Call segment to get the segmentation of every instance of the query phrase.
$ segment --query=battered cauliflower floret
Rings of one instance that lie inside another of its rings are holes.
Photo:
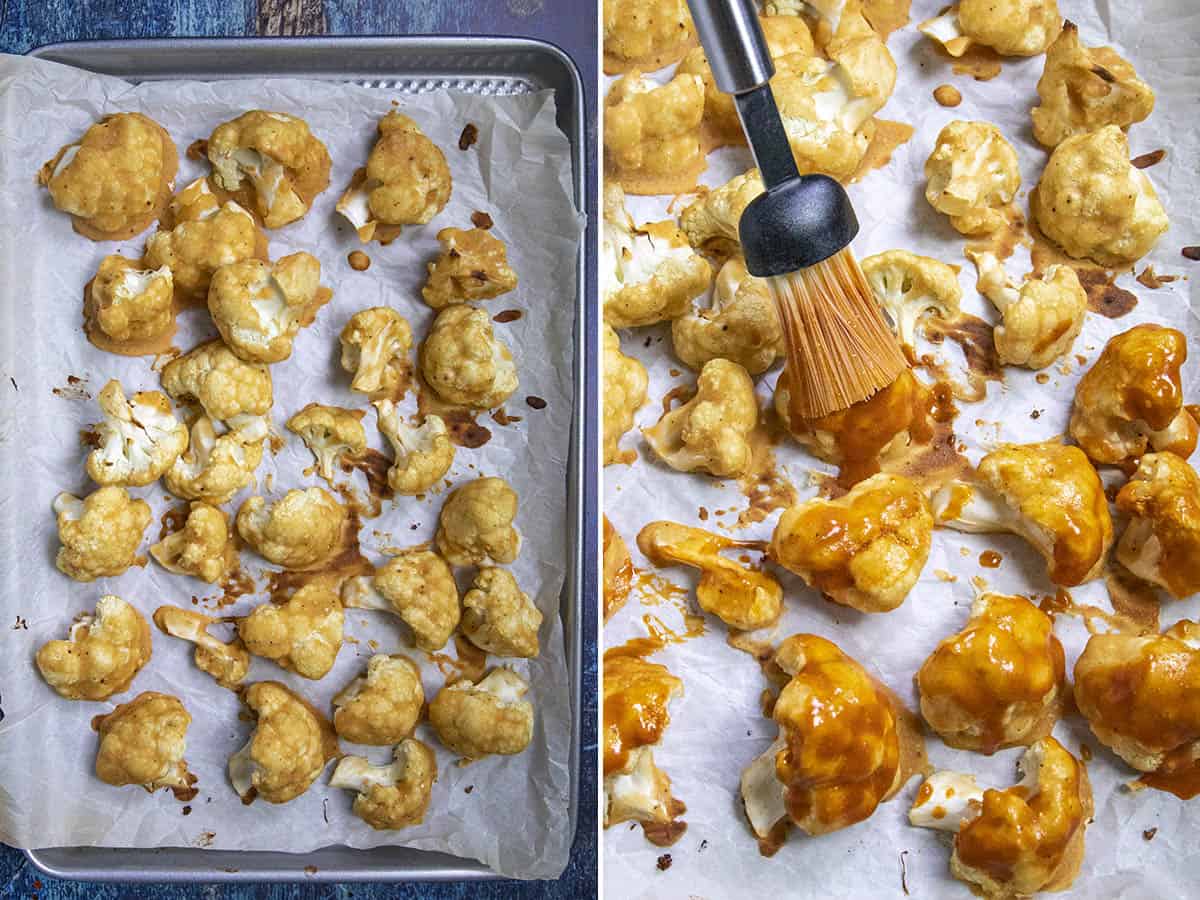
[[[381,306],[361,310],[350,318],[340,334],[342,368],[353,376],[351,391],[397,400],[407,385],[411,369],[408,357],[412,344],[412,330],[407,320],[391,307]]]
[[[534,707],[529,701],[522,699],[528,690],[528,683],[519,675],[507,667],[497,667],[476,684],[464,679],[443,687],[428,706],[429,722],[441,742],[453,752],[468,759],[477,759],[490,755],[515,755],[526,749],[532,738]]]
[[[1147,175],[1130,163],[1126,135],[1117,125],[1108,125],[1096,131],[1067,138],[1053,151],[1032,197],[1031,211],[1041,231],[1072,257],[1091,259],[1103,266],[1126,267],[1150,252],[1170,223]]]
[[[307,791],[331,759],[339,755],[337,738],[329,722],[304,699],[275,680],[252,683],[242,694],[243,700],[257,718],[256,728],[245,746],[229,758],[228,771],[231,783],[245,805],[258,797],[275,804],[289,802]]]
[[[355,814],[374,829],[394,830],[422,823],[429,804],[433,784],[437,779],[436,756],[428,746],[419,740],[408,738],[395,747],[393,764],[385,766],[374,766],[364,757],[346,756],[339,760],[330,782],[331,787],[357,791],[352,807]]]
[[[485,229],[477,228],[467,231],[455,228],[443,228],[436,236],[442,247],[442,253],[435,261],[428,264],[428,279],[422,290],[422,296],[427,305],[436,310],[458,303],[489,300],[511,291],[517,287],[519,277],[507,262],[507,251],[504,242]]]
[[[603,352],[603,420],[604,466],[624,460],[618,442],[633,426],[636,413],[645,404],[649,378],[644,365],[636,358],[622,354],[618,333],[609,324],[602,324]]]
[[[447,205],[452,191],[452,176],[444,155],[411,118],[393,109],[378,124],[379,136],[368,158],[366,168],[358,170],[337,204],[337,210],[354,226],[361,241],[368,242],[374,238],[386,241],[398,236],[403,225],[427,224]]]
[[[1135,575],[1161,587],[1180,600],[1200,592],[1200,477],[1188,462],[1172,453],[1150,453],[1142,457],[1137,471],[1118,493],[1116,503],[1118,510],[1129,517],[1130,521],[1118,544],[1117,559]]]
[[[668,466],[679,471],[703,471],[717,477],[737,477],[749,469],[752,453],[748,436],[757,424],[759,412],[752,379],[742,366],[724,359],[715,359],[705,364],[699,375],[695,396],[680,407],[664,414],[653,427],[641,429],[647,443]]]
[[[740,247],[739,225],[742,213],[751,202],[764,192],[764,186],[758,169],[752,169],[731,179],[716,189],[703,191],[698,198],[685,208],[680,217],[680,226],[694,247],[720,251]]]
[[[155,612],[153,618],[157,627],[167,634],[194,644],[195,648],[193,657],[197,667],[211,676],[221,686],[235,691],[247,675],[250,663],[249,655],[241,640],[236,636],[228,643],[219,640],[207,631],[210,626],[227,621],[210,617],[196,611],[169,606],[161,606]]]
[[[348,517],[346,509],[321,487],[289,490],[283,498],[269,505],[261,496],[250,497],[241,505],[236,518],[237,530],[243,539],[264,558],[287,569],[298,570],[317,568],[332,557],[340,548]]]
[[[215,506],[228,502],[238,491],[254,482],[256,470],[262,459],[263,440],[248,440],[242,431],[229,431],[217,436],[210,417],[202,414],[192,423],[188,450],[179,456],[162,478],[167,490],[179,498],[187,500],[202,500]]]
[[[158,391],[140,392],[127,399],[118,380],[108,381],[96,399],[105,419],[93,426],[99,444],[88,456],[86,467],[89,478],[102,485],[143,486],[152,483],[168,470],[187,448],[189,439],[188,429],[176,419],[167,396]]]
[[[521,536],[513,524],[518,510],[518,495],[502,477],[481,477],[454,490],[443,505],[435,538],[437,548],[448,563],[457,566],[510,564],[517,558],[521,543]]]
[[[348,459],[363,453],[367,446],[365,430],[362,425],[363,411],[310,403],[289,419],[286,427],[301,438],[314,457],[318,474],[331,484],[336,467]]]
[[[1067,889],[1077,876],[1084,854],[1084,833],[1094,811],[1092,791],[1085,766],[1049,735],[1028,748],[1017,764],[1023,780],[1008,789],[981,789],[973,777],[946,771],[936,772],[923,783],[908,817],[912,825],[955,832],[950,868],[953,875],[988,900],[1005,900]]]
[[[942,640],[922,665],[916,676],[922,715],[936,733],[951,747],[990,754],[1004,747],[1030,744],[1047,736],[1061,714],[1066,687],[1064,651],[1053,631],[1053,620],[1025,597],[986,593],[974,600],[969,621],[962,631]]]
[[[991,252],[975,253],[968,249],[967,254],[977,268],[977,290],[992,302],[1003,318],[993,331],[994,344],[1000,363],[1037,370],[1045,368],[1070,351],[1083,326],[1088,306],[1087,296],[1074,269],[1065,265],[1050,265],[1040,277],[1028,279],[1018,286],[1009,279],[1000,260]]]
[[[56,557],[56,567],[75,581],[89,582],[101,577],[114,577],[122,574],[131,566],[139,563],[137,552],[144,532],[152,517],[149,505],[144,500],[131,498],[124,487],[108,486],[100,488],[82,500],[65,492],[57,495],[53,503],[61,546]]]
[[[133,607],[115,595],[103,595],[97,603],[94,615],[84,614],[77,617],[66,640],[52,640],[42,646],[36,654],[37,666],[46,683],[65,699],[99,701],[127,691],[135,676],[150,659],[152,650],[149,626],[143,616]]]
[[[529,596],[521,590],[514,576],[508,570],[485,566],[476,573],[471,590],[463,596],[462,633],[476,646],[494,656],[526,658],[536,657],[539,652],[538,631],[544,618]]]
[[[88,129],[79,141],[62,147],[55,156],[43,165],[38,175],[38,183],[47,188],[56,208],[71,215],[75,231],[94,241],[115,241],[130,238],[144,230],[161,215],[173,189],[178,163],[176,147],[167,132],[154,121],[138,113],[119,113],[105,117]]]
[[[705,154],[700,139],[700,128],[704,110],[705,93],[703,80],[698,75],[678,74],[666,85],[658,85],[635,70],[616,82],[606,96],[604,108],[604,149],[605,171],[609,179],[619,182],[628,194],[667,194],[687,192],[695,188],[699,176],[706,168]]]
[[[603,588],[603,622],[607,622],[628,600],[634,572],[632,561],[625,541],[612,525],[607,516],[603,516],[602,576]]]
[[[276,229],[299,219],[308,212],[314,200],[329,184],[331,160],[325,145],[313,134],[304,120],[291,115],[255,109],[217,126],[207,141],[207,156],[212,165],[216,182],[227,192],[240,192],[245,203],[256,210],[267,228]]]
[[[419,362],[424,379],[436,394],[447,403],[478,409],[490,409],[501,406],[517,388],[519,383],[515,364],[509,348],[494,335],[491,319],[486,311],[462,303],[444,309],[439,313],[419,350]]]
[[[90,336],[97,332],[116,345],[150,341],[168,335],[174,324],[173,293],[173,278],[171,270],[165,266],[154,269],[141,268],[141,263],[116,254],[103,257],[96,275],[88,287],[84,311],[85,326]]]
[[[929,315],[948,320],[958,315],[962,293],[955,270],[941,261],[902,250],[891,250],[862,259],[861,268],[879,302],[889,317],[901,342],[909,347],[915,347],[916,336],[923,320]]]
[[[972,44],[981,44],[1004,56],[1035,56],[1047,51],[1063,27],[1056,0],[960,0],[959,4],[917,26],[921,32],[938,43],[953,57],[963,56]]]
[[[219,339],[198,346],[167,364],[162,370],[161,381],[164,389],[175,401],[196,401],[209,418],[223,422],[232,429],[241,432],[246,441],[258,441],[267,436],[268,424],[267,416],[273,404],[273,385],[269,368],[265,364],[247,362],[240,359]]]
[[[283,604],[268,602],[257,607],[237,622],[238,634],[246,648],[251,654],[272,660],[285,669],[312,680],[322,679],[333,666],[342,644],[344,615],[337,589],[325,579],[316,579],[298,590]]]
[[[686,0],[603,0],[603,33],[604,73],[617,74],[636,68],[654,70],[678,61],[697,40]]]
[[[774,531],[769,551],[770,558],[834,601],[862,612],[887,612],[899,606],[915,585],[930,554],[933,520],[926,497],[917,485],[903,476],[879,473],[857,484],[844,496],[831,500],[817,498],[785,510]]]
[[[834,34],[847,11],[859,12],[885,41],[892,32],[907,24],[912,0],[825,0],[765,0],[764,10],[767,17],[802,17],[808,24],[817,47],[823,49]]]
[[[696,599],[703,610],[716,616],[732,628],[748,631],[766,627],[777,621],[782,611],[783,590],[777,580],[769,574],[726,558],[721,552],[738,546],[738,542],[702,529],[690,527],[669,521],[655,521],[644,526],[637,536],[638,549],[656,566],[685,565],[699,569],[701,574],[696,589]]]
[[[1050,580],[1062,586],[1076,586],[1099,576],[1114,535],[1105,492],[1098,475],[1081,449],[1054,441],[1031,444],[1007,444],[984,456],[970,480],[955,480],[940,488],[932,499],[936,523],[959,531],[983,533],[1010,532],[1025,538],[1046,559]]]
[[[925,164],[926,200],[938,211],[949,216],[951,225],[963,235],[978,235],[992,233],[1004,226],[1006,219],[1004,209],[1013,199],[1021,183],[1017,154],[996,126],[986,122],[957,120],[949,123],[939,132],[934,148]]]
[[[1067,20],[1062,31],[1047,52],[1043,73],[1037,85],[1040,104],[1032,109],[1033,134],[1046,147],[1053,148],[1069,137],[1094,131],[1107,125],[1115,125],[1124,129],[1147,118],[1154,108],[1155,94],[1149,85],[1139,79],[1133,67],[1110,47],[1087,48],[1081,43],[1076,25]]]
[[[625,208],[623,191],[619,183],[608,182],[605,186],[601,285],[602,283],[604,321],[615,328],[642,326],[677,318],[688,310],[693,299],[706,291],[712,280],[712,270],[707,261],[692,249],[685,234],[676,227],[674,219],[636,226]]]
[[[374,654],[369,661],[365,676],[359,676],[333,698],[334,715],[333,724],[338,736],[353,743],[379,746],[399,744],[410,736],[419,720],[425,698],[418,666],[405,655]]]
[[[174,573],[193,576],[211,584],[218,582],[237,560],[227,513],[206,503],[197,501],[192,503],[183,528],[168,535],[150,547],[150,554],[163,568]]]
[[[182,702],[174,696],[155,692],[143,692],[131,701],[117,706],[112,712],[93,721],[93,728],[99,733],[100,743],[95,765],[96,776],[101,780],[114,786],[139,785],[149,792],[166,787],[188,791],[197,779],[189,772],[183,756],[186,751],[186,734],[191,718]]]
[[[1184,406],[1180,371],[1187,357],[1185,336],[1177,330],[1153,324],[1142,324],[1117,335],[1110,340],[1095,363],[1077,385],[1069,429],[1070,435],[1093,461],[1099,464],[1121,464],[1134,461],[1148,451],[1173,453],[1186,459],[1196,448],[1198,425]]]
[[[458,589],[451,569],[444,559],[429,550],[408,550],[395,555],[371,577],[361,576],[348,580],[342,587],[342,602],[345,607],[376,610],[398,615],[412,631],[416,647],[429,652],[439,651],[445,646],[460,621],[461,611]]]
[[[427,491],[446,475],[454,461],[456,450],[443,419],[435,414],[427,414],[420,426],[411,426],[404,422],[399,409],[390,400],[381,400],[375,404],[379,428],[392,446],[394,461],[388,472],[388,484],[396,494],[407,496],[420,495]]]

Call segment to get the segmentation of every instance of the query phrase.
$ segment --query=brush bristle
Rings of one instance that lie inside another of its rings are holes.
[[[788,275],[767,278],[778,311],[787,346],[789,414],[792,421],[823,417],[864,400],[895,381],[907,367],[906,359],[882,312],[852,252],[847,247],[818,264]]]

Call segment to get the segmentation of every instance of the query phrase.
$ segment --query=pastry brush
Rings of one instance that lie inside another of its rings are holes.
[[[787,386],[789,393],[789,419],[794,423],[846,409],[895,381],[908,365],[903,351],[891,330],[849,246],[858,231],[858,222],[846,191],[836,180],[821,174],[800,175],[769,82],[775,71],[753,0],[687,0],[718,89],[733,96],[741,122],[766,191],[747,206],[739,223],[740,240],[748,272],[766,279],[778,311],[787,347]]]

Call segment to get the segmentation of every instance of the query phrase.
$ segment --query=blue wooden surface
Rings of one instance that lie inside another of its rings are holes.
[[[33,869],[23,854],[0,844],[0,898],[14,897],[47,900],[120,900],[182,898],[230,898],[234,900],[286,900],[414,898],[586,898],[596,894],[597,825],[596,736],[596,603],[584,603],[583,762],[578,827],[570,863],[562,878],[554,882],[499,882],[459,885],[312,885],[178,886],[74,883],[50,879]],[[306,0],[304,5],[324,13],[320,25],[327,34],[409,34],[416,33],[501,34],[540,38],[558,44],[574,58],[584,78],[590,122],[596,108],[596,6],[587,0],[324,0]],[[184,36],[220,36],[256,34],[260,27],[260,4],[254,0],[35,0],[0,0],[0,52],[22,53],[41,44],[78,39]],[[594,198],[588,198],[589,216],[594,220]],[[589,128],[594,148],[594,125]]]

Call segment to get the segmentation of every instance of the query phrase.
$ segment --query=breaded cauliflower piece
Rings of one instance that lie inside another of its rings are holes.
[[[490,316],[484,310],[464,304],[457,304],[444,309],[439,313],[419,350],[419,362],[424,380],[444,402],[476,409],[490,409],[501,406],[519,385],[516,367],[509,348],[495,336]]]
[[[916,676],[922,714],[931,727],[949,746],[990,755],[1000,748],[1031,744],[1048,735],[1061,715],[1066,690],[1064,650],[1053,630],[1053,620],[1025,597],[985,593],[975,599],[969,620],[961,631],[942,640],[922,665]]]
[[[361,576],[347,580],[342,589],[342,604],[348,608],[370,609],[391,613],[401,618],[411,628],[417,648],[434,653],[444,648],[460,621],[461,611],[458,588],[449,564],[437,554],[427,550],[406,550],[394,556],[371,577]]]
[[[688,49],[696,44],[697,38],[686,0],[603,0],[603,68],[606,75],[619,74],[635,68],[654,70],[679,61]]]
[[[691,248],[686,235],[676,227],[674,219],[636,226],[625,208],[623,191],[619,183],[609,182],[605,184],[601,283],[602,287],[604,321],[616,329],[648,325],[677,318],[688,310],[693,299],[706,291],[712,280],[712,269],[708,262]]]
[[[331,787],[358,791],[352,807],[355,814],[373,828],[380,830],[396,830],[421,823],[429,805],[433,783],[437,780],[436,756],[426,744],[414,738],[406,738],[395,747],[393,764],[385,766],[373,766],[365,757],[347,756],[340,759],[330,781]]]
[[[615,83],[606,96],[604,107],[604,157],[606,178],[619,182],[628,194],[681,194],[695,188],[699,176],[707,166],[700,136],[705,97],[704,84],[698,75],[678,74],[666,85],[658,85],[634,69]]]
[[[64,492],[55,497],[53,504],[61,546],[56,557],[56,568],[76,581],[89,582],[101,577],[114,577],[122,574],[131,566],[139,563],[137,552],[144,532],[152,517],[150,507],[144,500],[131,498],[125,487],[105,486],[90,494],[83,500]]]
[[[1180,600],[1200,592],[1200,477],[1188,462],[1172,453],[1150,453],[1143,456],[1134,475],[1121,489],[1116,498],[1116,508],[1130,519],[1117,547],[1117,559],[1133,574],[1163,588]]]
[[[478,759],[488,755],[513,755],[522,752],[531,742],[535,708],[529,701],[522,699],[528,690],[528,683],[512,669],[498,666],[476,684],[464,679],[444,686],[429,704],[429,722],[441,742],[453,752],[468,759]]]
[[[236,691],[246,676],[250,665],[250,657],[240,638],[235,636],[229,643],[223,642],[212,636],[207,630],[211,625],[227,621],[210,617],[196,611],[170,606],[161,606],[154,612],[153,619],[159,629],[172,636],[195,644],[194,661],[198,668],[210,675],[222,687]]]
[[[751,202],[764,192],[764,186],[758,169],[752,169],[732,178],[718,188],[709,190],[702,189],[700,195],[684,209],[680,216],[680,226],[694,247],[714,251],[729,251],[740,246],[739,225],[742,213]]]
[[[1004,56],[1036,56],[1046,51],[1059,34],[1063,22],[1055,0],[962,0],[936,17],[917,25],[921,32],[941,45],[950,56],[961,57],[972,44],[981,44]]]
[[[174,573],[193,576],[211,584],[218,582],[237,560],[227,513],[204,502],[196,501],[191,503],[183,528],[168,535],[150,547],[150,555],[165,569]]]
[[[176,419],[167,396],[158,391],[138,392],[127,399],[118,380],[114,379],[108,382],[96,399],[105,419],[93,426],[100,444],[89,454],[86,467],[89,476],[100,485],[144,486],[152,483],[168,470],[187,448],[189,440],[188,428]]]
[[[407,386],[411,369],[408,357],[412,344],[412,330],[407,320],[391,307],[381,306],[360,310],[348,320],[340,335],[342,369],[353,375],[351,390],[373,396],[397,400]]]
[[[423,494],[446,475],[454,460],[456,451],[443,418],[434,414],[427,414],[420,426],[411,426],[404,422],[399,409],[389,400],[382,400],[375,403],[379,428],[393,448],[394,461],[388,472],[388,484],[397,495],[410,496]]]
[[[1006,219],[1004,209],[1013,199],[1021,183],[1017,154],[995,125],[986,122],[954,120],[941,129],[924,169],[927,182],[924,196],[933,208],[948,216],[953,227],[963,235],[980,235],[994,232],[1004,226]]]
[[[634,570],[631,557],[624,539],[611,523],[605,514],[603,520],[602,566],[603,610],[603,622],[605,623],[627,602],[632,584]]]
[[[518,495],[503,478],[491,476],[478,478],[454,490],[443,505],[435,538],[436,547],[448,563],[457,566],[510,564],[517,558],[521,543],[521,536],[513,524],[518,510]]]
[[[340,548],[348,518],[347,510],[322,488],[311,487],[303,490],[291,488],[282,499],[269,504],[263,497],[253,496],[243,502],[237,514],[236,523],[239,534],[255,551],[271,562],[292,570],[313,569],[328,561]]]
[[[248,440],[242,431],[229,431],[218,436],[209,417],[202,414],[192,423],[188,448],[163,475],[163,483],[172,494],[184,500],[202,500],[215,506],[228,502],[238,491],[254,482],[256,470],[262,459],[263,439]]]
[[[375,654],[370,658],[365,675],[357,677],[333,698],[334,728],[340,737],[353,743],[378,746],[398,744],[410,737],[420,717],[425,698],[418,666],[405,655]]]
[[[1031,200],[1031,213],[1042,232],[1073,258],[1089,258],[1103,266],[1116,267],[1128,266],[1152,250],[1161,235],[1169,229],[1169,221],[1148,176],[1129,162],[1128,143],[1124,132],[1115,125],[1108,125],[1094,132],[1073,136],[1062,141],[1052,153]]]
[[[333,666],[342,644],[344,616],[337,588],[326,579],[318,578],[299,589],[284,603],[267,602],[257,607],[237,622],[238,634],[249,653],[272,660],[285,669],[312,680],[322,679]]]
[[[377,237],[382,243],[398,236],[403,225],[427,224],[447,205],[452,191],[452,176],[444,155],[439,147],[425,136],[415,121],[394,109],[382,118],[378,126],[378,138],[369,155],[366,167],[358,170],[337,204],[337,210],[354,226],[361,241],[367,242]]]
[[[917,582],[930,553],[933,524],[929,504],[919,486],[903,476],[879,473],[855,485],[845,496],[831,500],[817,498],[787,509],[778,521],[771,540],[769,557],[835,602],[865,612],[885,612],[898,608]]]
[[[914,826],[955,832],[950,868],[953,875],[987,900],[1003,900],[1068,889],[1077,875],[1084,855],[1085,831],[1094,814],[1093,796],[1085,765],[1075,758],[1054,737],[1044,737],[1027,749],[1016,766],[1023,780],[1009,789],[981,789],[973,777],[947,771],[937,771],[922,784],[908,818]]]
[[[422,296],[427,305],[436,310],[453,304],[492,299],[514,290],[518,283],[518,276],[508,263],[505,243],[484,228],[474,228],[468,231],[455,228],[444,228],[436,234],[443,252],[435,261],[428,264],[428,279],[422,290]]]
[[[1034,137],[1046,147],[1053,148],[1069,137],[1094,131],[1108,125],[1115,125],[1124,129],[1147,118],[1154,109],[1155,95],[1149,85],[1139,79],[1133,66],[1110,47],[1085,47],[1080,41],[1076,25],[1068,20],[1059,35],[1047,52],[1043,72],[1037,86],[1040,103],[1031,110]]]
[[[99,779],[113,786],[138,785],[150,792],[166,787],[188,791],[197,779],[189,772],[183,756],[186,751],[186,734],[191,718],[182,702],[175,696],[150,691],[141,693],[131,701],[117,706],[111,713],[94,718],[92,726],[99,733],[100,743],[95,763],[96,774]]]
[[[1113,527],[1102,482],[1084,453],[1077,447],[1048,441],[1028,444],[1007,444],[984,456],[970,480],[954,480],[939,489],[932,499],[936,523],[959,531],[981,533],[1010,532],[1025,538],[1046,559],[1050,581],[1063,586],[1076,586],[1099,576],[1113,538]]]
[[[703,471],[717,477],[735,477],[744,473],[750,465],[752,452],[748,436],[757,424],[759,412],[753,381],[742,366],[724,359],[714,359],[705,364],[698,378],[695,396],[680,407],[664,414],[653,427],[641,429],[646,441],[663,462],[677,471]]]
[[[336,467],[348,459],[363,453],[367,446],[365,430],[361,423],[364,411],[313,403],[309,403],[287,421],[287,429],[300,436],[314,457],[317,473],[331,485]]]
[[[252,683],[242,694],[243,701],[257,717],[257,726],[245,746],[229,758],[228,771],[231,783],[245,805],[258,797],[275,804],[288,802],[303,794],[321,773],[329,761],[340,754],[336,736],[330,723],[303,698],[275,680]]]
[[[817,48],[824,48],[835,33],[843,16],[848,11],[860,13],[884,41],[896,30],[908,22],[911,0],[832,0],[765,0],[764,10],[769,22],[772,17],[801,17],[808,23]]]
[[[521,590],[514,576],[508,570],[492,567],[483,567],[476,573],[471,589],[463,597],[462,632],[476,646],[492,655],[500,657],[533,658],[539,654],[538,632],[544,618],[529,596]]]
[[[118,113],[103,118],[88,129],[80,140],[62,147],[55,156],[44,164],[38,174],[38,183],[47,188],[56,208],[71,215],[75,232],[95,241],[127,240],[143,231],[162,214],[173,189],[178,165],[177,150],[168,133],[154,121],[139,113]]]
[[[84,311],[85,327],[90,337],[98,332],[106,338],[105,348],[151,341],[167,335],[174,325],[173,278],[171,270],[165,266],[154,269],[141,268],[143,263],[115,254],[103,257],[95,277],[88,285]]]
[[[311,131],[304,120],[291,115],[254,109],[216,127],[207,141],[207,153],[217,185],[230,192],[238,192],[245,205],[254,207],[267,228],[275,229],[300,219],[309,211],[315,198],[328,187],[331,161],[327,148]]]
[[[135,676],[150,659],[152,650],[149,626],[138,610],[115,595],[103,595],[97,603],[94,615],[82,614],[77,617],[66,640],[52,640],[42,646],[36,654],[36,664],[46,683],[65,699],[99,701],[127,691]]]
[[[1070,435],[1093,461],[1099,464],[1122,464],[1134,461],[1148,451],[1170,452],[1187,459],[1196,447],[1199,427],[1184,405],[1180,371],[1188,355],[1185,335],[1174,329],[1148,323],[1136,326],[1110,339],[1096,362],[1077,385],[1069,429]]]
[[[645,404],[649,379],[644,365],[638,360],[621,352],[619,336],[615,330],[606,323],[602,323],[603,357],[603,466],[624,461],[618,442],[633,426],[635,414]]]
[[[890,319],[901,342],[912,349],[923,320],[930,315],[950,320],[959,314],[962,291],[954,269],[941,261],[902,250],[890,250],[862,259],[861,268],[876,297]]]
[[[267,417],[273,403],[273,385],[269,368],[265,364],[247,362],[240,359],[220,340],[214,340],[197,346],[187,353],[171,361],[162,369],[161,380],[164,389],[175,401],[196,401],[210,419],[222,421],[232,429],[241,432],[246,441],[258,441],[267,436],[269,421]]]

